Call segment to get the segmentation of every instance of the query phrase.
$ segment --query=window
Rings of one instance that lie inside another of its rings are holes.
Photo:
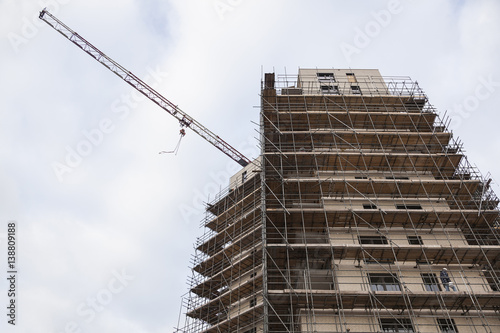
[[[254,307],[256,305],[257,301],[257,300],[258,299],[254,298],[250,300],[250,307]]]
[[[366,176],[355,176],[355,179],[368,179],[368,177]]]
[[[322,85],[320,86],[322,94],[339,94],[339,91],[338,86],[334,85]]]
[[[435,274],[433,273],[422,273],[421,276],[423,280],[424,284],[424,287],[426,291],[441,291],[441,288],[437,278]]]
[[[371,291],[401,291],[398,279],[394,275],[387,273],[369,273],[368,278],[370,285]]]
[[[351,88],[352,93],[355,94],[361,94],[361,90],[359,86],[355,85],[352,85]]]
[[[440,329],[440,332],[445,333],[458,333],[458,331],[455,325],[455,323],[453,319],[437,319],[438,325]]]
[[[335,82],[335,78],[333,73],[317,73],[317,76],[318,80],[323,81],[330,81]]]
[[[386,237],[382,235],[375,235],[363,236],[359,235],[358,237],[360,245],[361,244],[388,244]]]
[[[348,81],[348,82],[352,83],[356,83],[357,81],[354,73],[346,73],[346,74]]]
[[[380,323],[381,331],[384,332],[414,332],[413,326],[411,320],[407,318],[382,318],[380,319]]]
[[[398,176],[389,176],[384,178],[388,179],[401,180],[408,180],[409,178],[410,177]]]
[[[399,204],[395,206],[397,207],[395,208],[400,209],[422,209],[421,205],[419,204]]]
[[[377,209],[377,206],[374,204],[363,204],[363,209]]]
[[[496,274],[492,273],[492,271],[487,267],[482,269],[482,271],[490,287],[493,291],[500,291],[500,279]]]
[[[421,236],[407,236],[407,239],[410,245],[423,245],[423,242]]]
[[[247,171],[244,171],[242,174],[242,183],[244,183],[246,181],[247,177]]]

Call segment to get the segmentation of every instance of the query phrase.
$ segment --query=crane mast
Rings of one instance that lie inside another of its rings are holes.
[[[179,108],[128,70],[109,57],[46,10],[45,9],[40,12],[39,18],[45,22],[73,43],[126,82],[159,106],[179,121],[181,126],[189,128],[220,150],[239,164],[244,167],[250,163],[250,160],[222,139]]]

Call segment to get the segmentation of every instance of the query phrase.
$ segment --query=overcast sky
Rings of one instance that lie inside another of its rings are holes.
[[[343,1],[255,0],[109,0],[0,0],[0,95],[0,297],[0,332],[171,332],[177,324],[182,295],[188,291],[189,264],[197,236],[202,236],[203,202],[211,200],[240,166],[188,130],[177,155],[158,155],[158,151],[174,149],[179,137],[179,122],[150,102],[139,98],[129,86],[37,18],[44,6],[78,33],[153,86],[174,103],[251,158],[258,156],[256,145],[260,83],[263,72],[296,73],[298,68],[378,68],[385,76],[408,76],[417,81],[440,112],[453,115],[453,135],[462,139],[470,160],[485,174],[491,171],[497,193],[500,180],[500,109],[500,2],[496,0]],[[6,235],[8,221],[17,221],[18,250],[17,326],[7,325]]]

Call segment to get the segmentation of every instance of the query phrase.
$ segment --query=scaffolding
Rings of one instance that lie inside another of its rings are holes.
[[[260,135],[262,155],[232,178],[229,186],[207,205],[207,215],[201,224],[207,232],[197,240],[189,292],[183,299],[183,311],[177,332],[444,332],[500,332],[500,233],[499,200],[491,188],[491,179],[483,176],[466,158],[462,143],[454,138],[447,125],[450,120],[439,116],[418,84],[407,77],[381,77],[377,70],[335,70],[301,69],[295,76],[267,74],[262,82]]]

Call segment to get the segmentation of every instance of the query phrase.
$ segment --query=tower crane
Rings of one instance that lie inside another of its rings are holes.
[[[160,107],[178,120],[182,128],[186,127],[190,129],[199,135],[204,139],[220,150],[239,164],[244,167],[250,163],[250,160],[221,138],[212,132],[196,120],[144,82],[131,72],[106,55],[101,51],[70,28],[45,9],[39,13],[39,18],[45,22],[97,61],[103,65]],[[183,133],[183,128],[181,134]]]

